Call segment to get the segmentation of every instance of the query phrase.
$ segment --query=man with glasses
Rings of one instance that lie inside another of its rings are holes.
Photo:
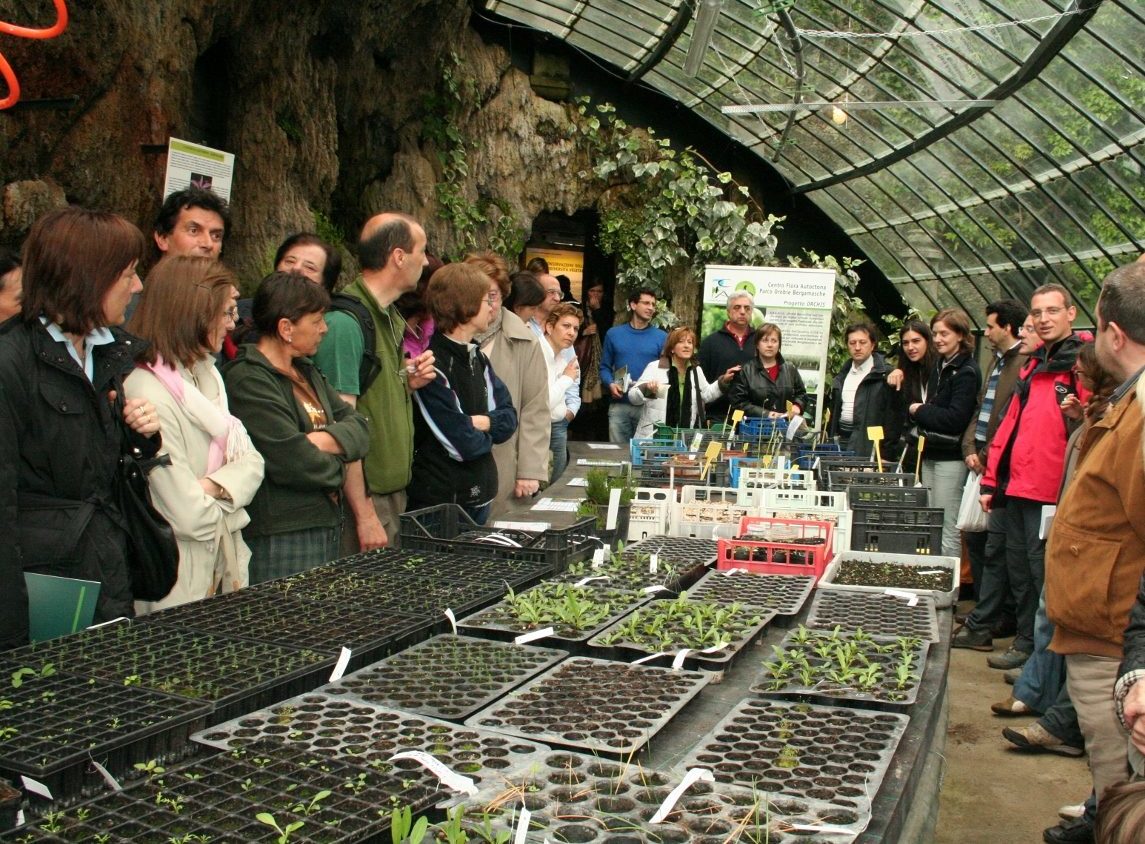
[[[1062,402],[1071,394],[1084,403],[1089,396],[1077,379],[1073,368],[1083,340],[1073,332],[1072,325],[1077,313],[1067,290],[1059,284],[1045,284],[1034,291],[1029,309],[1041,347],[1032,351],[990,444],[981,489],[981,505],[989,512],[993,506],[1005,506],[1006,569],[1016,604],[1016,636],[1006,652],[988,657],[987,664],[999,670],[1022,667],[1032,652],[1034,618],[1044,582],[1045,539],[1041,537],[1043,507],[1056,503],[1064,469],[1066,446],[1073,424],[1061,411]],[[1016,700],[1009,714],[1026,714],[1030,710]]]
[[[563,295],[560,282],[554,275],[541,273],[536,276],[544,291],[545,295],[541,303],[537,305],[535,312],[528,322],[528,326],[542,344],[547,343],[545,328],[549,316],[557,305],[561,304]],[[579,378],[565,390],[564,402],[566,409],[565,440],[567,444],[567,425],[579,412],[582,402],[580,391],[580,382]],[[570,347],[556,352],[556,359],[560,364],[559,369],[564,369],[576,356],[575,348]],[[552,477],[554,481],[560,473],[555,473]]]
[[[609,412],[609,437],[611,442],[628,446],[638,426],[642,408],[628,403],[627,392],[630,383],[641,375],[648,363],[660,357],[667,338],[666,332],[651,325],[657,306],[657,295],[650,289],[641,289],[631,292],[628,298],[630,322],[612,327],[605,336],[599,370],[603,389],[607,391],[610,399]],[[617,379],[622,372],[627,378]]]

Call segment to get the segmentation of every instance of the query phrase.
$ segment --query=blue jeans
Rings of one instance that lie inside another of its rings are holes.
[[[1015,601],[1017,633],[1012,646],[1018,650],[1030,652],[1034,649],[1034,621],[1040,596],[1044,585],[1044,565],[1045,541],[1039,537],[1043,503],[1019,498],[1006,498],[1006,557],[1008,574]]]
[[[924,455],[921,468],[921,482],[930,488],[930,506],[943,508],[944,514],[943,518],[941,551],[943,555],[961,559],[961,535],[957,525],[957,518],[962,498],[963,489],[969,469],[961,459],[945,460],[936,460],[928,458]]]
[[[609,428],[609,439],[612,443],[629,446],[638,426],[642,411],[641,407],[634,406],[625,402],[615,401],[610,404],[608,412]]]
[[[1040,713],[1048,712],[1058,699],[1060,690],[1065,684],[1065,666],[1064,657],[1048,650],[1048,646],[1053,636],[1054,626],[1047,617],[1044,588],[1043,587],[1035,615],[1033,633],[1034,650],[1022,669],[1021,673],[1014,685],[1013,697]]]
[[[552,467],[550,482],[555,483],[560,477],[567,466],[568,460],[568,454],[567,443],[569,422],[565,420],[551,422],[551,428],[549,449],[552,455]]]

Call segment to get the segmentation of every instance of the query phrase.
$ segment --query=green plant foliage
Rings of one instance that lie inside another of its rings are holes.
[[[863,261],[846,257],[840,259],[829,255],[821,255],[805,249],[803,255],[788,258],[788,266],[828,269],[835,270],[834,300],[831,323],[831,340],[828,348],[827,377],[832,378],[850,358],[844,333],[847,324],[867,317],[862,300],[856,295],[859,278],[856,268]]]

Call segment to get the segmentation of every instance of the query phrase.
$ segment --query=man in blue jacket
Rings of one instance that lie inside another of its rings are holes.
[[[632,292],[627,299],[631,317],[628,323],[614,326],[605,335],[599,371],[602,385],[609,395],[609,438],[611,442],[623,445],[629,444],[637,428],[642,408],[629,404],[626,393],[628,385],[613,375],[623,368],[631,381],[638,378],[649,362],[660,358],[667,336],[664,331],[650,325],[657,306],[656,292],[646,288]]]

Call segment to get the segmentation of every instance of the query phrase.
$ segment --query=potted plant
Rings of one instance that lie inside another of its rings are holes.
[[[636,490],[630,485],[626,476],[610,476],[606,469],[599,468],[589,469],[586,475],[586,498],[579,503],[577,513],[578,517],[590,516],[595,517],[597,533],[606,543],[627,536],[631,504]],[[606,528],[610,496],[613,489],[620,489],[620,503],[615,527],[611,529]]]

